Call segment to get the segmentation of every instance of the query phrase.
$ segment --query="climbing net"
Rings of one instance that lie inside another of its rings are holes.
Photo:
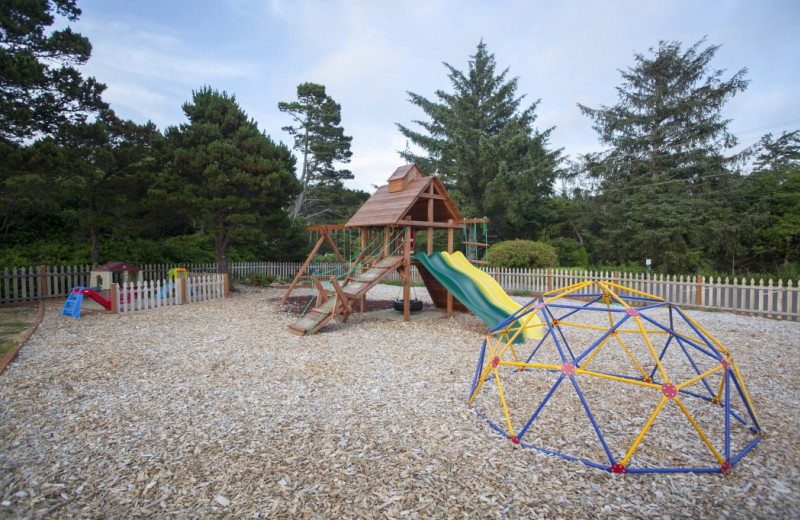
[[[606,281],[588,281],[544,293],[493,329],[483,341],[468,403],[492,427],[516,444],[616,473],[639,472],[726,472],[760,441],[762,430],[739,370],[729,351],[699,324],[678,307],[658,297]],[[508,333],[509,324],[529,314],[538,314],[545,328],[542,339],[515,345]]]

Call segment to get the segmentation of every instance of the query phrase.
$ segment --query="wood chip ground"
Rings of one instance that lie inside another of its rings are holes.
[[[727,474],[614,474],[514,445],[489,427],[466,403],[486,325],[468,315],[406,323],[359,315],[310,337],[296,337],[286,329],[297,318],[278,304],[282,290],[242,288],[229,299],[122,315],[89,313],[77,320],[61,316],[58,302],[47,303],[44,320],[0,379],[0,517],[7,518],[597,518],[800,518],[800,371],[797,360],[800,324],[720,313],[689,313],[733,353],[759,414],[765,438]],[[589,431],[570,431],[567,424],[551,433],[575,444]],[[685,441],[679,436],[666,440],[665,451],[683,451]],[[380,287],[388,300],[396,297],[397,288]]]

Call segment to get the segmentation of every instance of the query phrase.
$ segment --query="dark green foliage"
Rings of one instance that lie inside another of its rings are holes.
[[[782,134],[777,140],[770,134],[764,136],[758,146],[758,152],[753,172],[747,180],[749,189],[744,216],[759,231],[752,251],[755,257],[751,261],[758,269],[767,270],[787,269],[792,262],[800,262],[800,130]]]
[[[311,219],[324,213],[328,206],[320,202],[320,196],[342,189],[344,180],[353,178],[352,172],[344,169],[336,170],[334,163],[349,163],[352,153],[350,149],[352,137],[345,135],[341,123],[341,106],[332,99],[326,92],[325,86],[313,83],[302,83],[297,88],[297,102],[280,102],[278,106],[280,111],[290,114],[295,122],[294,126],[283,127],[294,139],[294,149],[302,156],[302,168],[300,178],[302,189],[295,200],[291,213],[292,218],[305,216]],[[310,190],[316,190],[316,197],[310,208],[306,208],[306,200]]]
[[[517,78],[507,79],[508,69],[497,74],[494,56],[488,52],[485,44],[481,42],[471,60],[466,74],[445,63],[454,92],[436,91],[437,102],[409,91],[410,101],[421,108],[431,121],[415,121],[424,131],[418,132],[398,123],[401,133],[417,146],[425,150],[426,155],[416,155],[407,151],[400,154],[407,161],[417,163],[425,173],[439,175],[461,211],[465,216],[489,216],[492,220],[493,232],[501,236],[537,236],[544,225],[556,216],[546,203],[553,193],[553,185],[561,158],[560,151],[548,151],[548,140],[553,128],[540,132],[534,129],[536,102],[524,108],[524,96],[517,96]]]
[[[491,266],[517,268],[546,268],[558,266],[558,256],[555,249],[551,246],[542,242],[526,240],[512,240],[495,244],[489,248],[488,257]]]
[[[88,235],[91,243],[90,256],[91,263],[101,263],[100,236],[124,236],[135,234],[141,227],[139,220],[147,211],[142,207],[147,190],[155,175],[154,149],[162,139],[154,124],[138,125],[130,121],[121,120],[111,111],[103,111],[94,122],[62,126],[55,138],[67,173],[58,182],[70,195],[71,207],[75,208],[78,224]]]
[[[77,67],[86,63],[92,53],[89,40],[68,28],[47,34],[46,29],[54,23],[56,14],[75,22],[81,13],[74,0],[58,0],[38,1],[6,0],[0,3],[0,141],[19,142],[35,136],[53,134],[61,125],[85,121],[87,115],[106,107],[100,96],[105,87],[93,78],[83,79]]]
[[[549,245],[553,247],[556,253],[560,265],[587,268],[589,264],[588,254],[586,250],[579,241],[566,237],[558,237],[549,241]]]
[[[600,261],[628,262],[652,258],[654,263],[672,272],[692,270],[709,265],[711,259],[735,255],[730,238],[738,232],[734,212],[726,196],[739,190],[740,179],[734,167],[736,158],[723,155],[724,150],[736,145],[736,138],[726,130],[729,121],[722,116],[721,109],[729,99],[746,88],[745,68],[724,81],[724,71],[711,69],[710,64],[719,46],[702,48],[702,40],[683,52],[679,42],[662,42],[647,55],[635,54],[635,66],[621,72],[624,82],[617,90],[619,98],[618,105],[594,109],[579,105],[582,112],[592,119],[602,142],[612,147],[606,152],[585,157],[585,167],[590,177],[599,181],[598,205],[601,212],[603,245]]]
[[[294,159],[285,145],[277,145],[266,135],[259,131],[255,122],[248,118],[232,96],[205,87],[194,92],[192,102],[184,104],[183,109],[190,123],[167,129],[166,135],[172,150],[169,173],[159,187],[158,199],[177,206],[195,221],[196,226],[213,236],[219,272],[226,272],[228,264],[228,250],[235,241],[268,241],[282,238],[290,224],[284,209],[301,188],[294,175]]]
[[[251,274],[245,282],[251,285],[257,287],[266,287],[270,285],[277,280],[277,276],[271,275]]]

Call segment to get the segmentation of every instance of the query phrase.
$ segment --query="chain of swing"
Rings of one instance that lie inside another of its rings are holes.
[[[484,247],[484,257],[489,248],[488,227],[486,217],[482,219],[473,219],[471,226],[465,218],[463,229],[463,241],[465,248],[465,254],[468,260],[473,261],[480,261],[479,247]],[[481,220],[481,229],[483,236],[482,242],[478,242],[478,220]]]

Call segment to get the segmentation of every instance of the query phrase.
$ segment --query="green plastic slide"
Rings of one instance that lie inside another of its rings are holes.
[[[430,255],[420,252],[415,255],[414,259],[420,261],[424,268],[429,272],[456,298],[466,307],[486,323],[493,327],[505,320],[512,314],[494,303],[491,300],[474,280],[456,268],[444,258],[442,254],[437,252]],[[522,333],[515,338],[515,343],[523,342],[525,338]]]

